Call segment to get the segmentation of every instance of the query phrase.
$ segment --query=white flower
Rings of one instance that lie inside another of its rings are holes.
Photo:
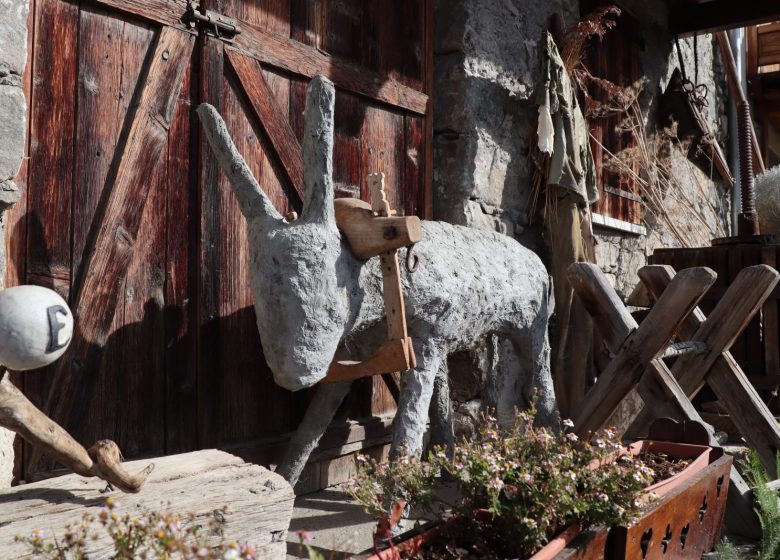
[[[235,560],[239,558],[239,551],[234,548],[228,548],[224,553],[222,557],[222,560]]]
[[[570,419],[566,419],[562,421],[563,426],[569,428],[573,428],[574,426],[574,422]]]

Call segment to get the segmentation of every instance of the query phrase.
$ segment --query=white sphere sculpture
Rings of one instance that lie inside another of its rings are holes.
[[[40,286],[27,285],[13,287],[0,291],[0,364],[12,370],[21,371],[44,367],[59,358],[66,350],[72,338],[74,323],[72,314],[65,300],[52,290]]]

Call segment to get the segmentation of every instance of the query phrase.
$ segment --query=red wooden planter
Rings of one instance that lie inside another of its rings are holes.
[[[642,513],[638,523],[632,526],[597,527],[583,533],[576,524],[568,527],[528,560],[569,560],[624,559],[639,560],[700,558],[703,552],[709,552],[718,541],[724,516],[732,458],[724,455],[722,450],[703,446],[662,442],[639,441],[629,447],[628,452],[635,455],[647,450],[677,458],[689,458],[694,460],[684,470],[674,476],[648,487],[645,492],[649,501],[651,492],[660,497]],[[360,557],[366,560],[400,560],[402,552],[413,553],[420,550],[424,544],[439,535],[439,527],[433,527],[377,554]]]

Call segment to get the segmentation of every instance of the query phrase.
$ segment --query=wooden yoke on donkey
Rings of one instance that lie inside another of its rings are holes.
[[[342,231],[355,255],[364,260],[379,255],[383,282],[383,294],[387,320],[388,338],[371,358],[362,362],[344,361],[334,361],[322,382],[333,382],[351,380],[362,377],[408,370],[417,366],[412,341],[408,336],[397,249],[409,246],[408,252],[412,251],[411,247],[422,239],[422,231],[419,218],[415,216],[394,217],[385,196],[383,173],[369,174],[367,180],[371,195],[371,205],[359,199],[336,199],[334,203],[337,227]],[[407,258],[407,268],[411,273],[414,269]]]

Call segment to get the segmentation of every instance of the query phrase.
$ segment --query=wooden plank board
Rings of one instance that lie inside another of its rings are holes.
[[[52,417],[69,427],[70,422],[83,422],[84,416],[73,408],[73,403],[83,402],[83,383],[67,382],[82,371],[92,370],[110,331],[122,285],[129,268],[150,186],[148,178],[159,163],[168,134],[174,106],[194,43],[193,36],[163,27],[149,60],[137,106],[133,113],[124,145],[119,150],[116,176],[97,219],[100,228],[96,231],[89,257],[84,258],[84,272],[73,303],[75,320],[74,338],[69,351],[69,359],[59,361],[51,380],[46,409]],[[33,455],[30,468],[35,469],[39,458]]]
[[[226,50],[227,59],[235,72],[258,121],[270,140],[269,145],[280,161],[287,180],[292,187],[293,206],[300,212],[303,198],[303,172],[302,149],[281,107],[278,106],[257,62],[234,51]]]
[[[292,393],[276,385],[264,358],[257,328],[249,277],[250,257],[246,223],[228,183],[220,171],[215,182],[201,187],[209,190],[209,209],[204,202],[201,212],[210,214],[210,229],[201,229],[203,247],[208,246],[211,262],[203,264],[203,274],[209,277],[213,308],[201,318],[205,324],[200,336],[202,353],[214,354],[208,358],[210,369],[201,371],[204,377],[211,377],[213,408],[213,441],[220,445],[235,445],[292,429],[290,400]],[[213,68],[216,92],[209,92],[220,96],[218,107],[237,147],[247,161],[254,175],[282,215],[294,208],[290,203],[283,172],[274,155],[273,148],[239,82],[238,77],[231,69],[224,53],[222,62]],[[285,0],[265,0],[257,3],[229,0],[221,3],[220,9],[269,32],[289,35],[289,2]],[[289,77],[265,71],[263,75],[276,105],[283,114],[287,114],[290,94]],[[213,155],[202,152],[208,160],[213,160]]]
[[[206,524],[214,511],[226,506],[224,531],[225,539],[256,546],[258,558],[283,559],[286,554],[285,536],[292,514],[294,497],[292,489],[281,477],[259,466],[245,463],[240,459],[222,451],[207,450],[155,459],[155,469],[139,494],[129,495],[114,492],[110,495],[120,501],[118,514],[155,511],[186,516],[191,513],[195,515],[195,523]],[[97,479],[87,479],[73,474],[7,489],[0,501],[0,548],[6,558],[30,558],[26,544],[13,542],[17,535],[29,536],[35,529],[42,529],[48,538],[55,536],[61,539],[67,524],[78,524],[85,513],[98,515],[109,495],[102,493],[106,483]],[[107,533],[99,530],[100,539],[87,543],[91,558],[110,558],[113,547]],[[130,462],[125,465],[128,471],[135,472],[148,464],[147,460]]]
[[[168,142],[166,218],[166,267],[164,288],[165,404],[165,453],[175,453],[197,448],[197,405],[197,355],[195,330],[196,309],[196,281],[192,272],[196,239],[193,233],[197,218],[197,137],[194,133],[194,123],[190,118],[197,93],[192,66],[185,75],[179,94],[170,132],[170,138],[183,140]]]
[[[760,308],[768,294],[778,282],[778,272],[764,265],[760,265],[743,269],[707,319],[688,340],[705,342],[708,348],[707,352],[700,354],[687,354],[678,358],[672,369],[680,384],[687,394],[692,395],[696,394],[704,382],[709,370],[722,353],[728,350]]]
[[[352,64],[335,59],[313,48],[275,33],[265,31],[239,20],[239,25],[247,28],[247,32],[237,36],[234,47],[228,47],[237,50],[262,62],[297,75],[311,78],[320,74],[326,76],[338,87],[376,101],[402,108],[421,115],[425,114],[428,96],[421,92],[408,87],[393,79]]]
[[[77,42],[79,10],[77,5],[56,0],[39,0],[36,10],[36,33],[37,41],[32,70],[34,74],[32,95],[37,106],[31,117],[30,156],[35,163],[28,176],[28,199],[27,282],[53,288],[67,298],[71,284],[70,215],[72,206],[73,160],[75,129],[75,113],[78,46]],[[51,49],[50,45],[57,45],[57,49]]]

